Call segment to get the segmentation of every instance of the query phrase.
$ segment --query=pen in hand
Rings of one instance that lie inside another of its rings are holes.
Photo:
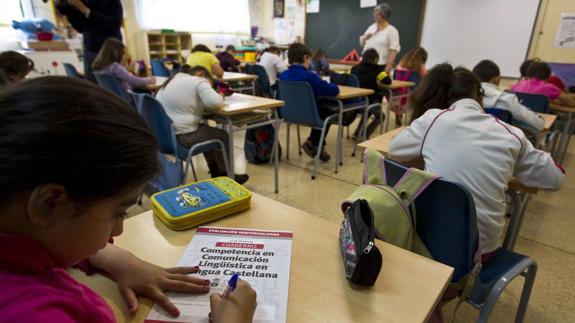
[[[236,289],[239,276],[237,273],[233,275],[228,282],[228,285],[226,289],[223,293],[222,296],[223,298],[227,298],[231,292],[232,292]]]

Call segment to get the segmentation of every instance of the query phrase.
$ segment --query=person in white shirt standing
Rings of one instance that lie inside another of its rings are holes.
[[[392,70],[396,58],[401,49],[398,30],[388,22],[391,15],[391,7],[388,3],[383,3],[378,5],[374,8],[373,15],[375,23],[369,26],[363,35],[359,39],[360,45],[364,47],[363,51],[372,48],[378,52],[379,56],[378,65],[385,65],[386,72],[388,73]]]
[[[156,98],[163,106],[167,114],[173,120],[177,141],[182,147],[189,148],[196,144],[207,140],[218,139],[224,143],[226,151],[229,151],[228,142],[228,132],[202,123],[203,117],[205,113],[216,111],[225,106],[224,97],[214,89],[214,81],[210,73],[205,67],[184,65],[178,73],[167,80],[157,92]],[[212,177],[227,176],[222,151],[211,150],[203,153]],[[250,178],[247,174],[236,174],[234,178],[238,183],[243,184]]]
[[[390,158],[399,161],[413,160],[422,158],[425,163],[425,170],[449,180],[464,185],[470,192],[475,202],[480,239],[480,250],[486,260],[492,252],[499,248],[499,241],[504,229],[506,206],[506,192],[510,179],[514,177],[523,184],[532,187],[555,190],[560,187],[564,179],[564,172],[553,160],[549,153],[535,149],[520,129],[504,123],[484,112],[482,105],[483,93],[480,82],[474,74],[463,68],[453,69],[448,63],[438,65],[432,69],[412,95],[414,118],[410,126],[394,137],[390,143]]]
[[[514,93],[497,89],[500,82],[500,71],[498,66],[491,60],[482,60],[473,68],[473,72],[479,79],[485,95],[483,99],[483,106],[486,108],[499,108],[510,112],[513,117],[513,125],[517,126],[534,134],[544,130],[544,119],[536,113],[520,103],[517,97]]]
[[[261,55],[259,59],[257,64],[261,66],[265,69],[269,79],[270,84],[275,90],[275,84],[277,81],[277,75],[283,71],[287,70],[287,64],[282,60],[280,56],[280,49],[274,46],[269,46]]]

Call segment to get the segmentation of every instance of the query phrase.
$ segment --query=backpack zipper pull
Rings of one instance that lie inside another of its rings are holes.
[[[363,254],[368,254],[370,252],[374,245],[374,243],[370,241],[366,247],[365,248],[363,252],[365,253]]]

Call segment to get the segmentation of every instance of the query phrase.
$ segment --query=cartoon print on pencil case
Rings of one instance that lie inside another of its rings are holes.
[[[178,195],[176,198],[176,201],[179,202],[180,206],[184,207],[189,206],[194,207],[198,207],[202,204],[202,199],[198,196],[194,195],[190,192],[190,188],[184,188],[182,189],[177,191]],[[193,188],[194,191],[198,192],[201,190],[198,188]]]

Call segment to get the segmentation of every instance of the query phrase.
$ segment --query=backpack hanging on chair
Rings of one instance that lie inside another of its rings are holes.
[[[159,174],[146,183],[144,190],[144,193],[149,196],[153,195],[155,193],[176,187],[182,185],[183,175],[183,171],[181,163],[179,160],[173,161],[169,160],[164,154],[158,152],[158,159],[160,164],[161,170]]]
[[[244,147],[245,155],[247,161],[254,164],[260,164],[267,163],[274,157],[272,156],[274,143],[275,129],[272,125],[267,125],[249,129],[246,132]],[[277,155],[281,158],[281,146],[278,141],[279,150]]]

